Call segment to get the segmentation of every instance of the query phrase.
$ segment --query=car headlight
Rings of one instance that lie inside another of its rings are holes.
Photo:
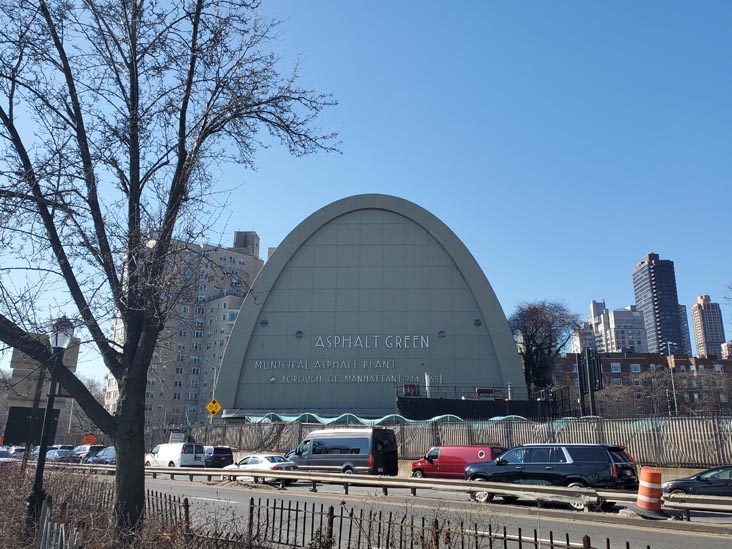
[[[662,490],[663,492],[667,492],[669,491],[672,484],[673,483],[669,481],[662,484]]]

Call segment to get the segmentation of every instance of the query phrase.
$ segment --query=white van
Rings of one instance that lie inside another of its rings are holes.
[[[205,454],[203,445],[194,443],[166,443],[155,446],[152,451],[145,456],[145,466],[162,467],[205,467]]]

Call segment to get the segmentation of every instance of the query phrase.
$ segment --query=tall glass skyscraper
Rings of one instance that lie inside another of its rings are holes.
[[[658,254],[648,253],[633,271],[633,281],[636,307],[643,315],[648,341],[648,352],[666,354],[678,353],[692,355],[691,350],[688,323],[685,317],[686,307],[679,306],[675,276],[674,263],[669,260],[661,260]]]

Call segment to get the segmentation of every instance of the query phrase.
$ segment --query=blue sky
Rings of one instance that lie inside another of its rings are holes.
[[[357,193],[389,193],[411,200],[440,217],[465,243],[484,270],[508,315],[521,300],[558,299],[585,317],[592,299],[605,299],[611,309],[634,303],[631,270],[651,250],[675,262],[679,299],[690,311],[697,295],[706,294],[722,304],[728,339],[732,339],[732,308],[725,298],[731,295],[732,263],[728,249],[730,231],[732,118],[732,3],[726,2],[415,2],[280,1],[266,1],[266,12],[285,19],[278,46],[287,65],[300,56],[304,83],[333,93],[341,104],[325,114],[324,125],[340,132],[343,153],[291,159],[282,148],[273,147],[259,154],[257,172],[228,171],[226,177],[244,184],[233,196],[223,243],[234,229],[258,231],[264,254],[310,213],[334,200]]]
[[[680,302],[690,309],[700,293],[722,304],[728,339],[732,339],[732,307],[724,298],[732,296],[732,258],[729,251],[731,189],[732,107],[732,2],[656,1],[514,1],[490,2],[267,0],[263,12],[284,19],[276,46],[286,68],[300,58],[303,85],[332,93],[340,104],[323,115],[323,125],[340,133],[342,153],[293,158],[280,146],[259,153],[256,172],[224,168],[221,187],[239,184],[219,224],[212,228],[212,241],[230,245],[234,230],[256,230],[261,238],[263,256],[309,214],[335,200],[358,193],[387,193],[411,200],[438,216],[463,240],[485,272],[508,315],[521,300],[564,300],[570,309],[586,317],[591,299],[605,299],[608,307],[619,308],[633,303],[631,270],[651,250],[675,262]],[[80,370],[89,376],[100,371],[85,363]]]

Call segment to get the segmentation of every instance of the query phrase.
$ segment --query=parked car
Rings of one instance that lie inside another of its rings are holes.
[[[152,451],[145,456],[145,466],[162,467],[205,467],[205,453],[203,445],[194,443],[166,443],[155,446]]]
[[[205,467],[210,468],[222,468],[233,464],[234,460],[232,448],[225,446],[204,446],[205,462]]]
[[[732,496],[732,465],[726,465],[717,467],[711,468],[691,476],[672,480],[662,483],[662,489],[663,493],[672,494],[685,494],[700,495],[723,496]]]
[[[78,456],[81,463],[84,463],[86,459],[95,455],[103,449],[104,449],[104,445],[91,445],[85,444],[76,447],[73,449],[74,453]]]
[[[87,458],[86,463],[93,464],[97,464],[116,465],[116,451],[114,446],[110,446],[105,448],[92,457]]]
[[[472,463],[465,467],[465,478],[469,480],[509,483],[534,484],[575,487],[589,487],[632,490],[638,490],[638,479],[636,463],[625,451],[624,447],[604,444],[531,444],[514,448],[502,454],[493,461]],[[475,499],[479,501],[491,501],[494,495],[486,491],[474,494]],[[517,498],[503,496],[504,501]],[[610,507],[614,503],[608,502],[603,506]],[[579,502],[574,508],[581,509]]]
[[[431,478],[455,478],[460,479],[464,478],[466,464],[482,461],[491,461],[504,452],[506,448],[493,445],[469,445],[467,446],[439,446],[433,447],[420,459],[411,463],[412,472],[410,476],[418,478],[426,477]]]
[[[236,463],[222,468],[225,470],[267,471],[294,471],[298,469],[298,465],[290,461],[284,459],[282,456],[273,454],[253,454],[243,458]],[[263,479],[254,477],[255,483],[261,481],[276,480],[276,477]],[[287,479],[285,483],[290,484],[295,481]],[[222,475],[223,480],[226,475]]]
[[[16,459],[10,454],[8,450],[4,449],[0,451],[0,468],[5,468],[18,467],[20,464],[20,460]]]
[[[80,461],[78,455],[74,453],[72,449],[52,449],[47,451],[46,456],[46,460],[49,462],[72,463],[79,463]]]
[[[398,472],[398,460],[396,436],[393,430],[382,428],[360,428],[356,429],[327,429],[313,431],[303,440],[290,458],[301,469],[322,472],[344,473],[348,474],[359,473],[396,476]]]
[[[13,445],[15,446],[10,446],[8,450],[9,453],[12,457],[17,459],[22,458],[25,452],[25,445]]]

